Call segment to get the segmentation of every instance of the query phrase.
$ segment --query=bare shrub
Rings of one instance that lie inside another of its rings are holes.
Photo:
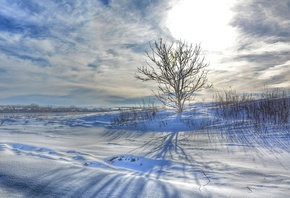
[[[148,105],[147,106],[145,100],[141,100],[143,101],[142,106],[138,107],[134,107],[121,109],[120,110],[119,114],[113,118],[112,117],[111,124],[111,125],[126,126],[131,126],[136,127],[142,123],[153,120],[156,115],[157,111],[158,113],[158,109],[155,105],[154,102],[150,102],[152,103]]]
[[[289,89],[283,88],[268,89],[264,88],[260,94],[256,96],[247,94],[238,94],[233,90],[231,89],[216,93],[214,97],[215,103],[216,114],[221,117],[226,119],[239,120],[246,121],[252,123],[256,129],[260,131],[262,129],[268,124],[280,126],[285,125],[289,125],[290,121],[290,93]]]

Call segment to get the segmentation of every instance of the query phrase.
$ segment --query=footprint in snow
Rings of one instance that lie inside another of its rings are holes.
[[[86,159],[82,156],[73,156],[72,159],[74,160],[81,161],[85,161]]]
[[[56,156],[61,156],[60,154],[55,151],[54,150],[43,147],[39,147],[28,145],[17,143],[7,143],[8,147],[10,147],[10,148],[14,153],[18,155],[23,154],[29,155],[30,156],[34,156],[42,158],[51,159],[57,159]]]
[[[0,151],[4,151],[4,145],[2,144],[0,144]]]

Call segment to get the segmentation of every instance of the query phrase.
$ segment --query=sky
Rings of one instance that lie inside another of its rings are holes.
[[[27,104],[36,103],[41,105],[116,106],[140,103],[142,99],[150,97],[156,86],[153,81],[144,83],[133,78],[137,68],[146,64],[147,59],[144,52],[150,50],[149,43],[162,38],[168,41],[182,40],[194,44],[202,43],[204,60],[210,64],[208,77],[214,88],[201,93],[202,97],[212,95],[215,90],[232,87],[241,92],[255,92],[261,90],[263,86],[272,87],[290,86],[290,0],[271,1],[267,0],[202,0],[74,0],[0,0],[0,104]]]

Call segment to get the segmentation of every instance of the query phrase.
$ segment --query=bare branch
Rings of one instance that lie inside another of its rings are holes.
[[[201,49],[200,44],[194,46],[191,44],[189,45],[185,42],[180,41],[177,43],[167,43],[160,39],[159,40],[149,44],[150,46],[151,52],[146,51],[145,54],[154,65],[147,63],[147,66],[138,67],[134,78],[144,81],[154,80],[158,85],[158,93],[153,92],[156,97],[163,103],[169,106],[174,106],[178,112],[182,112],[185,101],[189,101],[194,98],[194,93],[210,86],[207,86],[207,74],[209,72],[205,70],[208,64],[204,63],[204,57],[200,57]]]

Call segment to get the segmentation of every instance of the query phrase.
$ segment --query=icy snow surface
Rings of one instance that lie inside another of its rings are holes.
[[[0,119],[3,123],[0,127],[0,197],[127,197],[162,197],[166,198],[201,197],[288,197],[290,193],[290,136],[288,130],[278,129],[263,133],[256,132],[253,127],[245,123],[231,123],[216,118],[214,113],[201,105],[199,105],[179,116],[172,111],[164,110],[157,113],[153,120],[145,120],[122,125],[111,125],[112,119],[120,113],[114,112],[91,114],[4,114],[0,115]]]

